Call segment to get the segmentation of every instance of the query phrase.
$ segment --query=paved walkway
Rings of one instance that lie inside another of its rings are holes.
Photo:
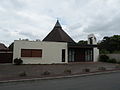
[[[78,74],[85,73],[84,70],[85,68],[86,70],[86,68],[90,70],[90,72],[93,72],[98,71],[98,68],[103,67],[104,67],[108,70],[110,70],[115,69],[116,65],[116,64],[105,63],[97,62],[96,63],[90,62],[84,62],[82,63],[76,63],[62,64],[54,65],[56,64],[48,65],[18,65],[4,64],[6,65],[2,64],[0,66],[0,81],[3,80],[13,80],[20,79],[35,78],[49,77],[65,75],[72,74]],[[44,75],[45,72],[49,72],[49,75]],[[24,74],[25,72],[26,76],[20,74]],[[67,74],[66,72],[67,70]]]

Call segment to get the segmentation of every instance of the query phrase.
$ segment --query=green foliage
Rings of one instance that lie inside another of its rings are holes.
[[[120,51],[120,35],[113,35],[115,36],[108,37],[104,37],[102,41],[100,41],[102,42],[98,44],[98,46],[101,52],[102,49],[103,50],[110,51],[108,52],[112,53],[117,50],[118,51]]]
[[[116,51],[118,50],[114,51],[113,53],[118,54],[120,54],[120,51]]]
[[[120,61],[118,61],[117,64],[120,64]]]
[[[103,62],[107,62],[109,59],[110,58],[106,55],[100,55],[99,60],[99,61]]]
[[[83,45],[87,45],[87,41],[82,40],[77,43],[78,44]]]
[[[19,58],[15,58],[14,60],[14,64],[16,65],[20,65],[24,62]]]
[[[116,59],[110,59],[106,62],[113,63],[117,63]]]
[[[100,54],[109,54],[110,52],[104,49],[102,49],[101,51],[100,49]]]
[[[99,61],[104,62],[113,63],[117,63],[116,59],[111,59],[106,55],[100,55],[99,60]]]

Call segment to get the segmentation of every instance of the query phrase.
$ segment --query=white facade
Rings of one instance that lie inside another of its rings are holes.
[[[89,34],[88,37],[88,44],[93,45],[97,45],[97,41],[95,35],[93,34]],[[93,47],[93,62],[97,62],[99,57],[99,49],[97,47]]]
[[[68,47],[67,43],[63,42],[49,42],[35,41],[19,40],[15,40],[14,43],[13,56],[13,60],[17,58],[21,58],[23,60],[23,64],[59,64],[66,63],[70,62],[68,60]],[[23,48],[25,50],[41,50],[42,52],[42,56],[40,57],[24,57],[22,56],[22,52]],[[91,51],[91,54],[89,52],[90,56],[92,53],[93,55],[93,59],[92,60],[93,62],[97,62],[98,61],[99,53],[99,49],[97,47],[93,47],[93,53]],[[65,55],[64,53],[65,59],[65,61],[61,61],[63,60],[62,51],[63,50],[65,50]],[[85,61],[89,61],[86,59],[85,57]],[[74,56],[74,53],[73,54]]]
[[[13,60],[16,58],[21,58],[23,60],[23,64],[47,64],[62,63],[68,63],[68,58],[67,54],[68,56],[67,51],[68,53],[67,49],[68,51],[67,47],[67,43],[61,42],[49,42],[33,41],[17,40],[15,40],[14,43],[13,56]],[[21,57],[21,49],[41,49],[42,51],[42,57]],[[62,62],[62,50],[65,49],[65,62]]]
[[[96,62],[98,61],[99,55],[99,50],[96,46],[96,48],[93,48],[93,61]]]

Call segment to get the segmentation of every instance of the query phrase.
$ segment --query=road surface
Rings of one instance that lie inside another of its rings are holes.
[[[0,90],[120,90],[120,72],[116,73],[114,73],[108,74],[97,75],[82,77],[66,78],[59,79],[47,80],[34,81],[24,82],[10,83],[0,84]]]

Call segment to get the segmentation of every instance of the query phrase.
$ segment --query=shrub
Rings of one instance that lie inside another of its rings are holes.
[[[103,71],[107,70],[106,69],[105,67],[98,67],[98,70]]]
[[[120,64],[120,61],[116,62],[119,64]]]
[[[117,63],[116,59],[110,59],[106,62],[113,63]]]
[[[120,54],[120,51],[118,50],[117,50],[112,53]]]
[[[100,55],[99,60],[99,61],[103,62],[107,62],[109,59],[110,58],[106,55]]]
[[[100,49],[100,54],[109,54],[110,52],[104,49],[102,49],[101,51]]]
[[[50,75],[50,72],[49,71],[45,71],[45,73],[44,71],[42,75]]]
[[[71,69],[67,69],[63,71],[65,72],[63,73],[67,74],[71,74],[72,73]]]
[[[26,72],[24,71],[20,73],[19,72],[19,76],[24,77],[22,76],[27,76]]]
[[[15,65],[19,65],[23,63],[23,60],[19,59],[21,58],[16,58],[15,60],[14,58],[14,63]]]
[[[99,60],[99,61],[104,62],[113,63],[117,63],[116,59],[108,59],[110,58],[106,55],[100,55]]]
[[[90,72],[90,69],[88,68],[86,68],[81,71],[85,72]]]

